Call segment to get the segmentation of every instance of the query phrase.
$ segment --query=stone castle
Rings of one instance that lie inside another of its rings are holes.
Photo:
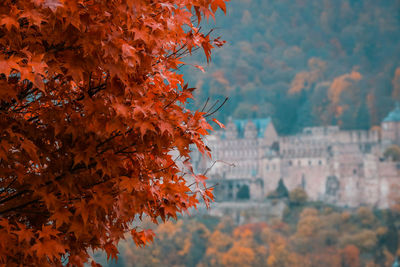
[[[385,156],[384,151],[394,145],[400,145],[400,107],[398,106],[382,121],[381,126],[374,130],[342,130],[337,126],[315,127],[304,128],[301,133],[290,136],[278,136],[271,119],[229,120],[224,130],[217,131],[206,140],[213,153],[213,159],[206,159],[197,153],[193,157],[193,162],[198,171],[207,173],[209,186],[215,185],[214,193],[217,201],[235,201],[243,199],[249,199],[253,201],[261,201],[277,189],[278,184],[281,179],[289,191],[299,187],[307,193],[310,200],[317,200],[345,207],[357,207],[361,205],[366,205],[378,208],[386,208],[390,205],[392,191],[399,191],[400,185],[400,162],[396,162]]]

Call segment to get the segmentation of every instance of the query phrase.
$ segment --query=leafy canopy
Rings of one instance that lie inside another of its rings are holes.
[[[203,18],[213,17],[219,7],[225,12],[225,0],[3,0],[0,6],[0,264],[31,266],[63,265],[80,266],[89,261],[95,266],[88,253],[89,249],[106,250],[108,257],[117,258],[117,242],[129,231],[137,245],[143,245],[154,236],[151,231],[131,227],[133,220],[147,215],[155,222],[174,217],[199,203],[195,193],[199,191],[207,202],[212,199],[211,191],[204,188],[204,177],[191,174],[196,178],[193,187],[186,185],[181,170],[171,152],[176,151],[189,168],[189,145],[195,144],[201,152],[210,153],[201,138],[212,129],[206,120],[207,113],[187,111],[184,104],[194,91],[184,83],[183,76],[173,71],[183,63],[182,58],[196,49],[203,49],[209,61],[212,47],[223,45],[218,38],[214,40],[197,26]]]

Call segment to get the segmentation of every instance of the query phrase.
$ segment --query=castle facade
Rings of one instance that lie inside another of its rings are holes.
[[[400,162],[396,162],[385,156],[384,152],[393,145],[400,145],[400,107],[398,106],[382,121],[380,129],[370,130],[342,130],[337,126],[315,127],[304,128],[301,133],[290,136],[278,136],[271,119],[229,120],[224,130],[218,131],[206,140],[213,153],[213,159],[206,159],[198,154],[193,157],[194,164],[199,172],[206,172],[209,177],[208,186],[216,185],[214,191],[217,201],[234,201],[245,199],[260,201],[276,189],[281,179],[289,191],[299,187],[303,189],[308,195],[309,199],[322,201],[340,206],[355,207],[362,205],[366,205],[378,208],[387,208],[390,204],[392,194],[400,189]]]

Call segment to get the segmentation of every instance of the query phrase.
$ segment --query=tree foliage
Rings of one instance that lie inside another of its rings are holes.
[[[194,143],[201,152],[210,153],[201,138],[213,129],[205,119],[209,114],[187,110],[185,104],[193,91],[174,70],[184,63],[181,58],[197,49],[203,49],[209,62],[212,48],[224,44],[218,39],[213,39],[197,26],[204,17],[208,19],[219,9],[226,11],[225,0],[158,0],[154,1],[134,0],[87,1],[83,0],[4,0],[0,5],[0,265],[48,266],[65,264],[80,266],[89,261],[88,249],[105,250],[110,258],[117,258],[117,243],[129,230],[136,245],[143,245],[154,236],[152,232],[132,226],[133,219],[148,216],[154,222],[172,217],[199,203],[195,192],[200,192],[206,201],[212,199],[211,190],[202,188],[205,177],[192,174],[195,178],[194,187],[188,187],[173,152],[178,155],[190,171],[189,146]]]
[[[389,229],[391,223],[399,224],[399,217],[389,220],[387,211],[376,211],[366,208],[356,210],[334,209],[325,205],[315,208],[311,202],[302,206],[289,207],[289,211],[291,220],[276,218],[268,221],[254,222],[261,218],[254,217],[240,225],[232,225],[232,218],[226,215],[220,219],[198,215],[194,217],[185,217],[178,221],[154,227],[157,241],[143,249],[134,247],[131,241],[122,242],[121,248],[124,252],[122,257],[126,263],[134,262],[136,266],[159,266],[163,264],[167,266],[193,266],[200,267],[223,266],[308,267],[322,266],[337,267],[383,266],[391,267],[397,251],[389,252],[393,245],[386,237],[394,235]]]
[[[304,204],[307,200],[308,197],[306,191],[305,193],[304,189],[298,187],[291,191],[290,190],[289,196],[289,200],[292,206],[293,205],[300,205]]]
[[[391,145],[391,146],[387,148],[384,152],[384,157],[390,160],[395,161],[400,161],[400,147],[397,145]]]

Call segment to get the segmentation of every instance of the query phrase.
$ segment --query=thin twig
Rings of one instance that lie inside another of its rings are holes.
[[[169,103],[165,106],[162,108],[165,109],[175,102],[179,96],[178,92],[176,96],[170,103]]]
[[[214,114],[227,102],[228,98],[229,97],[226,97],[222,104],[216,109],[212,112],[208,114],[207,114],[203,117],[208,117]]]
[[[218,105],[219,101],[220,100],[216,100],[214,104],[206,111],[206,113],[207,115],[210,111],[211,110],[216,106],[217,103]]]
[[[201,112],[203,112],[207,105],[210,99],[209,97],[208,97],[202,109],[201,108]]]

